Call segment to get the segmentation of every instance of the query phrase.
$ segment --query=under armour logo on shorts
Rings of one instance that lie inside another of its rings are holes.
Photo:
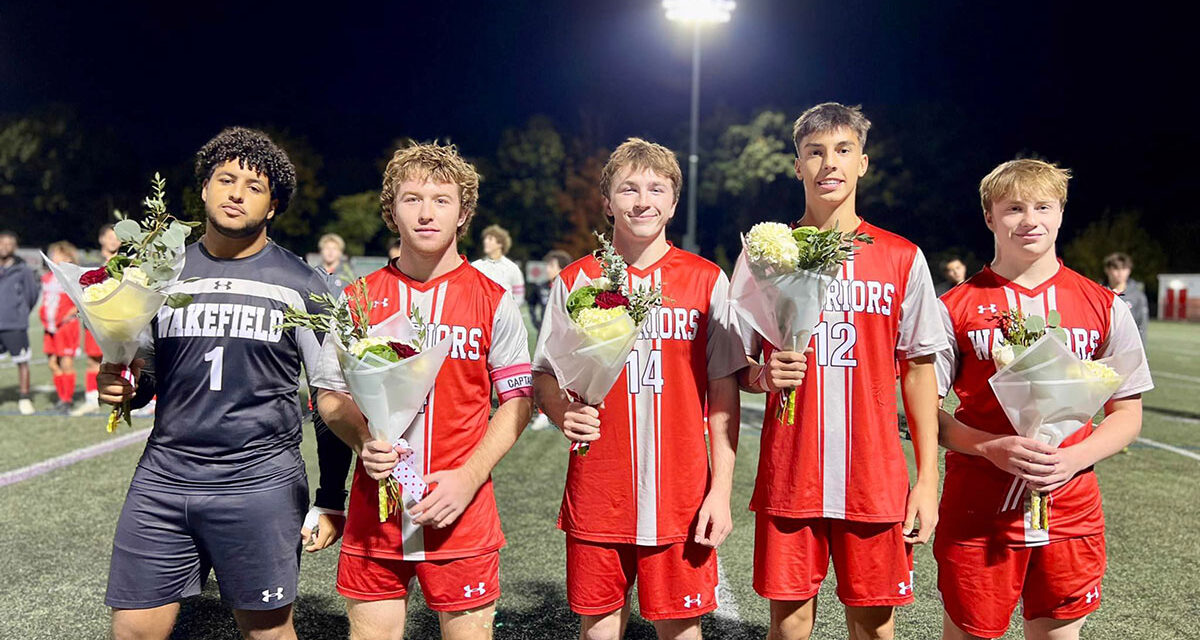
[[[986,310],[992,313],[997,313],[998,309],[996,304],[991,304],[989,305],[978,305],[977,309],[979,314],[984,314]]]
[[[232,289],[232,281],[228,280],[218,280],[213,283],[213,290],[224,290],[228,291]]]
[[[261,599],[264,603],[270,602],[271,598],[275,598],[277,601],[282,600],[284,588],[279,586],[273,594],[270,590],[264,590],[261,592],[263,596]]]
[[[1099,599],[1100,593],[1099,584],[1086,594],[1086,603],[1090,604]]]
[[[908,595],[912,592],[914,585],[914,574],[911,570],[908,583],[902,582],[898,582],[898,587],[899,595],[903,596]]]
[[[702,602],[702,598],[700,593],[697,593],[694,598],[694,599],[690,596],[684,596],[684,607],[689,609],[693,607],[693,606],[697,607],[701,606]]]
[[[464,598],[481,597],[486,593],[485,582],[479,582],[477,587],[471,587],[470,585],[466,585],[463,587],[464,591]]]

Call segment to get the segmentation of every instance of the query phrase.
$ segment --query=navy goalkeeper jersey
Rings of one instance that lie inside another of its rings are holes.
[[[162,308],[151,325],[152,341],[147,367],[154,379],[157,396],[155,423],[132,483],[161,490],[211,494],[240,493],[277,488],[305,475],[299,447],[302,435],[298,385],[302,364],[309,373],[310,387],[322,386],[312,377],[324,337],[304,328],[279,328],[286,307],[321,311],[308,294],[329,292],[327,277],[271,241],[257,254],[241,259],[215,259],[198,243],[188,246],[180,283],[172,291],[192,294],[193,302],[181,309]]]

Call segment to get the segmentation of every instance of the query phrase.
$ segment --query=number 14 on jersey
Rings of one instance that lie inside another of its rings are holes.
[[[661,350],[655,349],[651,350],[643,367],[638,349],[633,349],[627,359],[625,369],[628,389],[628,393],[635,395],[640,393],[645,388],[651,388],[655,394],[662,394],[663,390],[662,363],[662,357]]]

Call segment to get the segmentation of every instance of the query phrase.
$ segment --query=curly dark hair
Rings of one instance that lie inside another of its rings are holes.
[[[284,150],[277,145],[262,131],[241,127],[230,127],[223,130],[203,146],[196,154],[195,172],[201,187],[210,178],[217,167],[225,163],[237,159],[241,168],[247,168],[267,176],[271,197],[277,201],[276,216],[286,211],[296,187],[296,175],[295,168]]]

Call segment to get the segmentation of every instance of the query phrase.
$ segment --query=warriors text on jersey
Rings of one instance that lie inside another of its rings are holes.
[[[198,243],[188,247],[179,283],[172,291],[193,295],[192,303],[180,309],[162,308],[152,323],[153,353],[146,368],[154,373],[157,398],[155,424],[133,480],[134,484],[169,492],[212,494],[244,493],[282,487],[305,474],[299,448],[302,433],[298,386],[302,364],[308,373],[310,386],[326,386],[314,373],[323,337],[305,329],[279,329],[286,307],[320,311],[308,294],[327,292],[326,277],[271,241],[260,252],[242,259],[215,259]]]
[[[663,304],[651,314],[622,372],[600,408],[601,438],[591,443],[588,456],[571,456],[559,521],[560,528],[576,538],[596,542],[662,545],[685,541],[707,491],[709,477],[705,417],[708,381],[730,375],[747,365],[740,343],[730,324],[727,303],[728,279],[715,264],[673,247],[659,261],[645,269],[628,268],[627,287],[662,286]],[[569,291],[602,274],[600,264],[593,256],[586,256],[564,269],[554,285],[549,304],[564,305]],[[553,370],[539,347],[535,365],[538,371],[553,375]]]
[[[899,236],[864,222],[855,231],[873,236],[874,244],[856,243],[857,253],[843,265],[831,288],[820,320],[812,334],[807,373],[797,392],[796,424],[782,425],[777,410],[785,396],[780,393],[769,394],[762,436],[760,463],[750,509],[768,515],[792,518],[832,518],[868,522],[902,522],[908,486],[908,474],[898,434],[896,392],[898,360],[928,356],[946,348],[946,338],[937,320],[937,304],[927,264],[918,247]],[[747,335],[748,353],[756,356],[758,335]],[[763,345],[765,363],[774,347]]]
[[[1142,348],[1137,328],[1126,304],[1114,304],[1115,294],[1062,265],[1054,276],[1032,290],[1002,278],[988,267],[942,296],[941,317],[948,335],[952,335],[951,348],[938,356],[939,393],[946,395],[952,388],[960,402],[954,417],[967,426],[994,434],[1015,435],[987,380],[997,371],[991,352],[1002,340],[996,316],[1010,309],[1045,318],[1049,311],[1058,311],[1069,338],[1069,346],[1080,358],[1095,359]],[[1035,546],[1054,540],[1103,533],[1104,523],[1097,478],[1090,468],[1050,494],[1051,514],[1049,531],[1027,527],[1027,488],[1021,480],[998,468],[985,458],[948,451],[938,534],[960,544],[986,545],[990,540],[1014,546]],[[1142,393],[1153,387],[1144,359],[1142,366],[1129,376],[1113,397],[1118,399]],[[1091,434],[1093,427],[1090,422],[1062,443],[1064,447],[1080,442]]]
[[[465,261],[452,271],[424,283],[413,280],[391,264],[365,277],[371,302],[370,324],[377,324],[397,313],[410,314],[417,308],[427,323],[428,341],[453,340],[452,347],[422,411],[403,435],[415,452],[412,464],[423,474],[460,467],[468,460],[488,430],[491,392],[494,386],[501,403],[515,397],[532,397],[532,385],[526,328],[517,306],[504,289]],[[449,559],[481,555],[504,546],[490,477],[481,487],[455,523],[443,529],[414,525],[405,510],[383,523],[378,522],[378,483],[366,474],[361,464],[356,465],[342,550],[345,554],[416,561]],[[341,378],[331,340],[322,359],[322,370],[340,382]],[[334,389],[349,391],[342,381]]]

